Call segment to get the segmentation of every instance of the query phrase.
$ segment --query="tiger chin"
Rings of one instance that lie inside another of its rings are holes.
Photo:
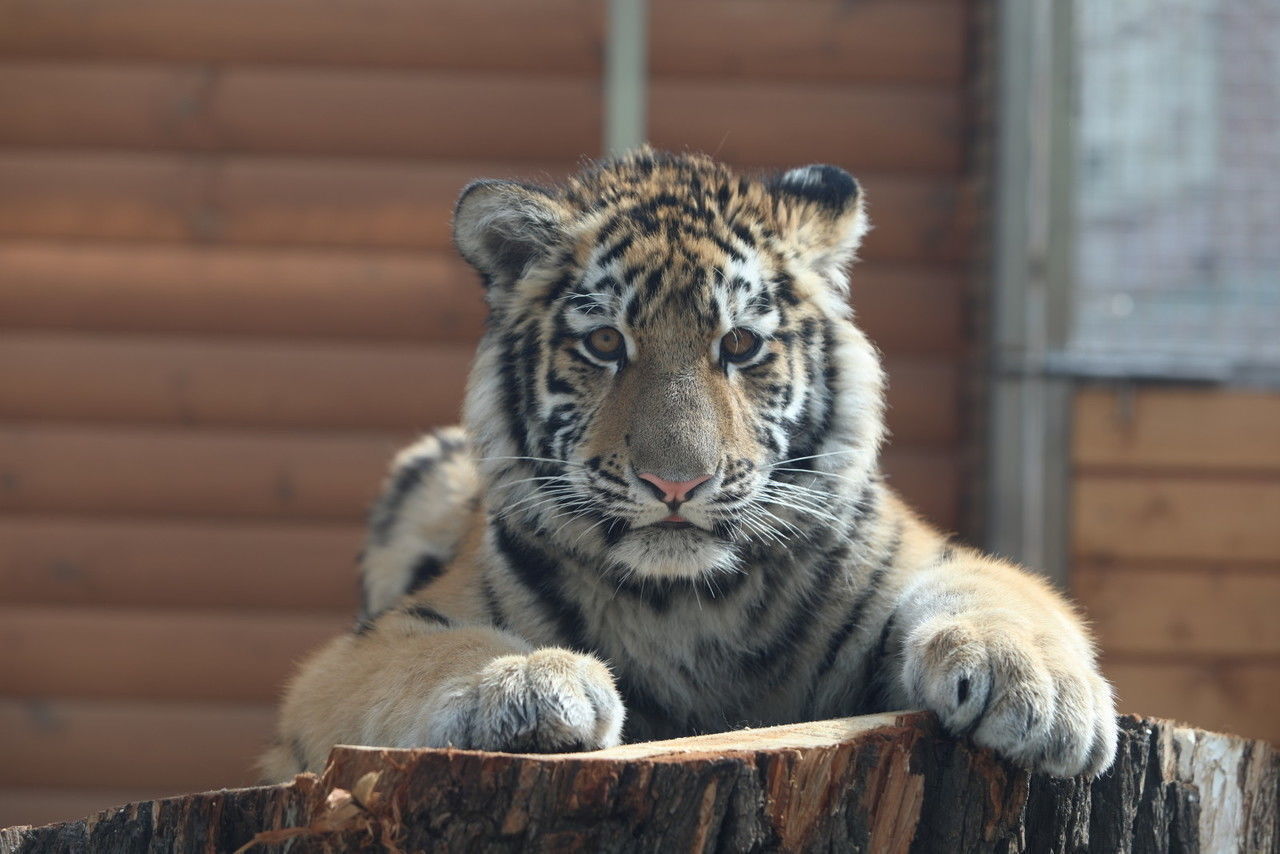
[[[1037,576],[957,544],[919,520],[880,476],[884,377],[877,353],[855,324],[846,271],[867,228],[861,189],[849,174],[833,166],[807,166],[765,177],[741,176],[703,156],[665,154],[646,149],[592,167],[556,188],[483,180],[464,189],[454,216],[455,243],[482,278],[491,317],[471,374],[461,427],[427,435],[397,458],[373,515],[362,561],[363,609],[353,631],[329,642],[300,667],[283,700],[277,741],[261,762],[268,779],[319,770],[334,743],[553,752],[590,750],[633,741],[917,707],[933,710],[946,728],[1031,769],[1055,775],[1099,774],[1113,762],[1116,728],[1111,688],[1099,672],[1089,631],[1070,605]]]

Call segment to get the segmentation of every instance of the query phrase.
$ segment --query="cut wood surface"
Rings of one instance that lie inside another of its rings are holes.
[[[7,149],[0,151],[0,234],[31,237],[73,237],[142,240],[182,240],[237,244],[443,249],[451,245],[449,226],[453,205],[462,186],[478,177],[503,177],[552,182],[572,170],[572,162],[543,163],[410,161],[87,151],[65,152],[48,149]],[[874,229],[864,244],[862,256],[872,261],[955,262],[968,256],[969,212],[957,179],[865,173],[858,175],[866,191]]]
[[[302,775],[286,785],[209,793],[112,809],[83,822],[0,831],[0,850],[34,853],[83,846],[120,851],[277,850],[286,839],[291,852],[332,850],[779,851],[840,850],[942,852],[1051,851],[1272,851],[1280,842],[1276,803],[1280,758],[1270,745],[1139,718],[1122,718],[1117,766],[1094,783],[1028,775],[967,744],[943,737],[929,715],[901,713],[718,734],[582,754],[538,756],[445,750],[336,747],[322,776]]]
[[[1077,477],[1074,489],[1074,549],[1079,557],[1112,560],[1167,557],[1174,559],[1268,561],[1280,554],[1280,480],[1263,481],[1229,478],[1184,478],[1168,475],[1136,476],[1085,475]]]
[[[0,511],[28,514],[101,514],[114,517],[141,516],[175,518],[357,522],[363,520],[393,454],[413,437],[409,434],[359,433],[341,434],[76,426],[32,422],[0,426]],[[948,529],[954,526],[957,514],[959,463],[951,450],[889,449],[883,456],[888,480],[928,518]]]
[[[354,615],[356,609],[356,556],[365,535],[360,524],[313,524],[278,522],[191,521],[40,516],[0,516],[0,603],[35,605],[82,605],[98,607],[232,609],[239,612],[332,610]]]
[[[107,699],[196,700],[270,703],[278,697],[284,683],[302,657],[328,639],[351,629],[351,612],[306,614],[241,611],[206,611],[0,606],[0,682],[9,698],[69,697]]]
[[[604,11],[596,0],[543,0],[534,8],[521,0],[489,0],[482,7],[469,0],[274,0],[268,6],[252,0],[173,4],[146,0],[53,0],[39,3],[0,1],[0,51],[12,57],[121,59],[432,68],[550,73],[600,74],[603,65]],[[813,0],[784,6],[761,0],[716,0],[691,5],[681,0],[658,0],[652,4],[650,69],[654,74],[773,79],[857,80],[958,84],[963,66],[964,7],[954,0]]]
[[[410,340],[426,342],[474,341],[483,329],[484,306],[478,276],[451,251],[334,250],[192,246],[180,244],[10,240],[0,242],[0,327],[112,332],[239,334],[281,338],[297,337]],[[893,263],[862,263],[853,268],[853,300],[861,326],[878,346],[893,352],[956,354],[962,349],[964,288],[961,275],[944,267]]]
[[[1271,475],[1280,479],[1280,394],[1237,390],[1183,389],[1160,389],[1121,390],[1091,389],[1076,395],[1072,453],[1077,465],[1087,469],[1160,470],[1174,469],[1189,472],[1236,472]]]
[[[154,795],[255,783],[258,779],[253,763],[270,740],[276,714],[273,705],[222,701],[209,703],[87,700],[9,699],[0,700],[0,792],[16,789],[149,789]],[[96,809],[114,802],[101,800]]]

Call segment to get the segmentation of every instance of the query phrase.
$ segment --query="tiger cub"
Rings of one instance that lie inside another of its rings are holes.
[[[462,427],[429,435],[398,457],[373,517],[363,564],[363,612],[354,630],[316,651],[290,683],[281,712],[278,741],[262,762],[271,779],[322,768],[333,743],[552,752],[589,750],[634,741],[914,707],[935,711],[945,727],[1032,769],[1056,775],[1098,774],[1112,762],[1117,737],[1111,688],[1100,674],[1088,630],[1071,607],[1038,576],[950,541],[915,516],[884,482],[877,462],[884,434],[883,373],[876,351],[853,322],[846,270],[867,227],[861,190],[850,174],[831,166],[806,166],[767,178],[743,177],[705,157],[642,149],[547,188],[505,181],[477,181],[463,191],[453,221],[456,246],[482,277],[491,317],[470,377]]]

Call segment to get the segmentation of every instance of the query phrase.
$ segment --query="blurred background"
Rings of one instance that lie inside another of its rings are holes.
[[[892,441],[884,461],[891,480],[933,523],[1042,568],[1079,598],[1095,624],[1124,709],[1280,740],[1280,87],[1280,10],[1269,0],[802,0],[539,0],[0,0],[0,826],[68,818],[132,799],[250,783],[284,677],[304,652],[350,624],[362,520],[393,451],[421,430],[454,421],[483,314],[478,282],[449,247],[449,209],[462,184],[479,175],[551,181],[632,137],[764,170],[815,162],[839,163],[863,180],[874,225],[854,274],[854,306],[889,367]]]

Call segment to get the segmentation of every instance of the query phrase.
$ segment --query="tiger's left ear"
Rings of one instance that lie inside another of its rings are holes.
[[[854,257],[864,235],[869,229],[860,186],[854,177],[842,169],[829,165],[809,165],[790,170],[775,177],[769,184],[779,205],[780,220],[799,246],[803,258],[835,287],[843,292],[848,290],[847,267]]]

